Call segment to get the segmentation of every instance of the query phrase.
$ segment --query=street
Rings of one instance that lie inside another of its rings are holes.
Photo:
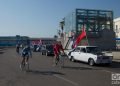
[[[49,56],[41,55],[41,53],[39,52],[33,52],[33,57],[29,59],[30,67],[30,71],[26,72],[20,70],[20,68],[21,56],[19,55],[15,52],[15,48],[6,48],[2,50],[0,50],[0,86],[113,86],[112,83],[111,74],[116,73],[120,73],[120,62],[112,62],[114,63],[110,66],[101,65],[89,66],[88,64],[79,62],[70,62],[66,57],[65,61],[64,68],[57,67],[53,66],[53,56]]]

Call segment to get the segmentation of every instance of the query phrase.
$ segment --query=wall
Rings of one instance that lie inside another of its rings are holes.
[[[115,50],[116,49],[116,45],[115,34],[112,30],[105,29],[101,32],[101,36],[97,38],[89,38],[89,41],[90,45],[95,45],[100,47],[101,49],[106,50],[112,50],[110,49]]]
[[[116,33],[116,38],[120,38],[120,17],[115,19],[114,20],[114,30]]]

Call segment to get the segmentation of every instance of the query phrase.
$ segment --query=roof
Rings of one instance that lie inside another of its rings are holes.
[[[30,40],[57,40],[54,38],[30,38]]]
[[[98,47],[96,46],[76,46],[79,47]]]
[[[114,22],[120,21],[120,17],[116,18],[115,17]]]
[[[20,36],[20,38],[18,38],[15,36],[0,36],[0,40],[16,40],[18,39],[25,40],[30,38],[26,36]]]

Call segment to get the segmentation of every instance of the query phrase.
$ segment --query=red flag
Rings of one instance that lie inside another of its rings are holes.
[[[75,48],[79,43],[86,35],[86,33],[84,28],[83,26],[82,32],[77,38],[73,46]]]
[[[40,38],[39,42],[39,45],[42,45],[42,40]]]

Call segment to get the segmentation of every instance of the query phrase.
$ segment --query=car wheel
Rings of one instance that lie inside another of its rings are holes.
[[[92,66],[95,64],[94,60],[93,59],[89,59],[89,65]]]
[[[73,62],[75,62],[75,60],[73,56],[71,58],[72,63]]]
[[[41,54],[42,55],[43,55],[42,51]]]

